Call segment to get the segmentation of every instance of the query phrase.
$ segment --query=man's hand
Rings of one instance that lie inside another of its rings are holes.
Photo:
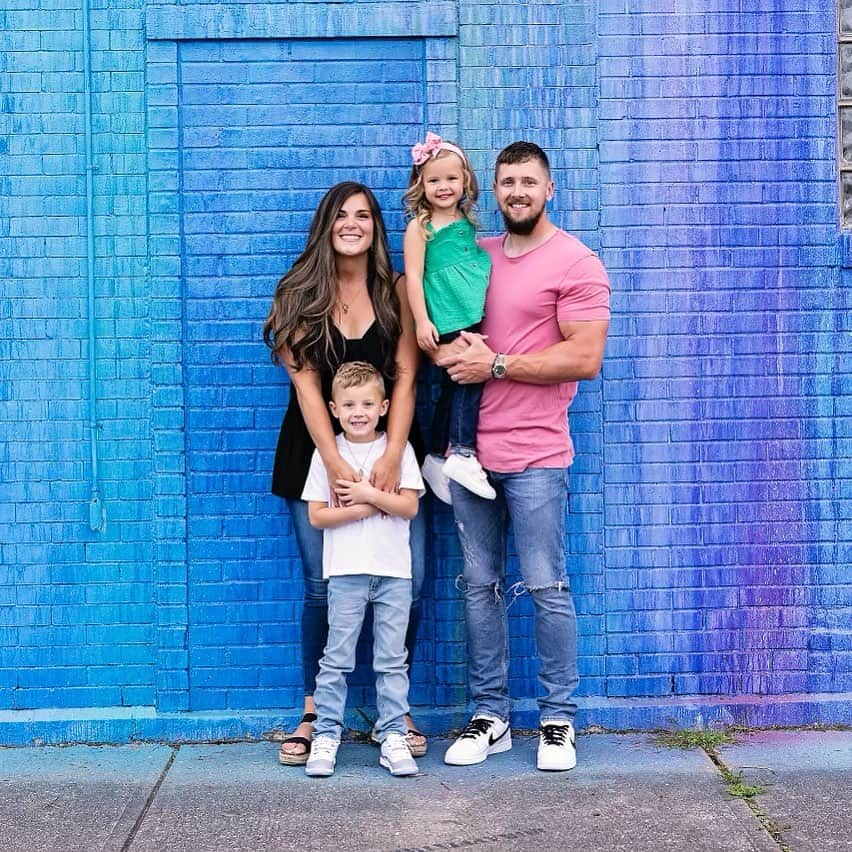
[[[496,353],[487,346],[484,335],[462,331],[458,340],[450,345],[458,350],[439,357],[436,364],[446,370],[453,381],[461,384],[472,384],[481,383],[491,378],[491,370]],[[457,347],[459,339],[467,346],[459,352]]]

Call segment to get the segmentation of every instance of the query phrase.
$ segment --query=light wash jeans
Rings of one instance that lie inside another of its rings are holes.
[[[303,501],[287,499],[302,565],[305,593],[301,619],[301,641],[304,695],[313,695],[321,656],[325,648],[328,628],[327,597],[327,583],[322,577],[322,562],[323,532],[311,526],[308,519],[308,503]],[[408,632],[406,637],[407,663],[411,666],[421,614],[420,601],[425,575],[426,521],[421,499],[421,505],[409,528],[410,544],[412,559],[412,601]]]
[[[538,699],[542,722],[573,720],[577,707],[571,696],[578,685],[576,615],[565,570],[564,533],[567,492],[567,470],[560,468],[528,468],[519,473],[487,473],[498,495],[494,501],[484,500],[451,480],[452,504],[464,558],[463,583],[468,643],[470,693],[476,712],[487,713],[507,722],[511,708],[508,687],[508,617],[503,597],[504,591],[508,521],[512,523],[523,583],[534,603],[535,642],[540,662],[539,681],[545,694]]]
[[[346,676],[354,670],[356,656],[356,647],[368,603],[373,604],[373,668],[376,675],[376,695],[378,718],[375,727],[376,737],[382,742],[391,731],[405,735],[407,731],[404,716],[409,710],[405,639],[411,601],[411,580],[360,574],[331,577],[328,581],[328,603],[329,623],[328,640],[316,680],[314,696],[318,718],[314,726],[314,736],[325,734],[339,740],[342,732],[347,692]]]

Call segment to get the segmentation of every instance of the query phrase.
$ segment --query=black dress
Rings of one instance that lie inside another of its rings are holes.
[[[306,481],[311,459],[315,446],[305,423],[295,391],[291,389],[289,404],[282,423],[275,455],[271,489],[273,494],[288,499],[300,499]],[[361,338],[344,338],[336,327],[332,326],[332,344],[337,364],[355,360],[368,362],[382,372],[391,343],[383,336],[379,324],[375,320]],[[331,399],[331,385],[334,371],[326,365],[319,369],[323,399],[327,402]],[[423,442],[416,424],[413,420],[409,440],[420,463],[423,459]],[[387,397],[392,398],[393,382],[388,376],[384,375]],[[337,418],[332,418],[335,434],[341,431]],[[379,422],[379,430],[384,431],[386,427],[386,417]]]

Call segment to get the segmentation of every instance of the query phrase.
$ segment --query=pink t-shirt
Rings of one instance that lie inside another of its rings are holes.
[[[558,229],[545,243],[517,258],[506,257],[503,248],[504,235],[483,239],[479,242],[491,257],[492,268],[481,332],[488,336],[487,344],[493,351],[508,354],[534,353],[564,340],[558,322],[608,320],[610,286],[605,269],[595,254],[578,240]],[[528,467],[568,467],[574,455],[566,413],[577,391],[577,381],[553,385],[538,385],[518,382],[508,379],[486,381],[480,406],[477,446],[478,456],[484,468],[498,472],[519,472]]]

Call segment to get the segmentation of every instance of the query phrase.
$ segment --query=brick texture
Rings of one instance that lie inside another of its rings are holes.
[[[569,417],[578,453],[571,475],[566,557],[579,616],[581,693],[589,702],[679,696],[824,694],[852,692],[852,368],[850,322],[852,243],[837,226],[834,3],[655,0],[582,2],[351,2],[352,16],[328,2],[221,4],[94,0],[91,14],[97,399],[89,396],[83,45],[81,4],[9,0],[0,14],[0,352],[0,711],[147,706],[162,711],[296,711],[301,703],[299,633],[301,571],[286,508],[267,492],[275,438],[289,392],[285,373],[269,363],[260,330],[276,280],[301,249],[312,210],[328,185],[355,176],[378,191],[399,267],[408,148],[429,127],[457,140],[469,151],[481,182],[483,230],[501,229],[489,189],[496,151],[516,138],[535,140],[551,154],[556,191],[551,217],[600,252],[613,281],[613,320],[602,380],[584,383]],[[454,582],[462,563],[449,511],[430,502],[427,600],[411,695],[413,703],[458,712],[465,701],[466,668],[461,600]],[[530,600],[522,595],[511,607],[512,693],[523,700],[536,695]],[[92,469],[89,418],[96,405],[100,482],[108,523],[103,533],[88,527]],[[437,374],[423,370],[417,415],[426,426]],[[352,705],[370,707],[369,674],[362,666],[352,689]],[[519,579],[512,547],[508,582]]]

